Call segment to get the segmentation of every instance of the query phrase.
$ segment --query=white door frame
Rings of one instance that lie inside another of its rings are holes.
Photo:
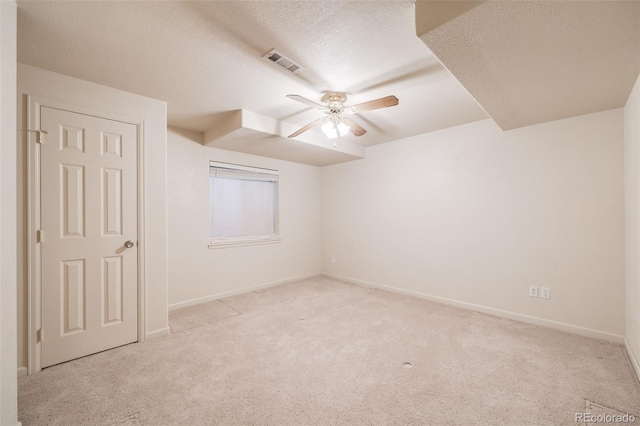
[[[39,372],[42,368],[41,356],[42,346],[39,331],[42,327],[41,318],[42,303],[41,298],[41,245],[38,241],[37,232],[40,228],[41,219],[40,192],[40,146],[38,141],[41,136],[45,144],[48,136],[40,133],[40,107],[49,107],[75,113],[113,120],[135,125],[137,129],[137,189],[138,201],[137,205],[138,229],[137,277],[138,295],[138,342],[144,342],[146,329],[145,320],[145,228],[144,201],[145,197],[144,182],[144,133],[145,121],[128,117],[117,116],[89,110],[82,106],[65,104],[49,99],[27,95],[27,125],[26,129],[27,149],[27,197],[28,207],[27,244],[27,280],[28,322],[27,333],[28,375]]]

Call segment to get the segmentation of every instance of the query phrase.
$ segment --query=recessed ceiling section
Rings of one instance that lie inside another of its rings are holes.
[[[416,6],[416,26],[420,38],[442,63],[462,84],[501,128],[505,130],[624,106],[640,70],[640,1],[497,1],[477,2],[417,1]],[[433,22],[434,9],[441,8],[441,22]]]
[[[366,147],[487,118],[486,114],[464,87],[446,70],[415,35],[414,0],[362,1],[355,0],[281,1],[75,1],[18,1],[18,60],[22,63],[167,102],[169,126],[205,133],[216,124],[221,114],[242,109],[294,125],[294,131],[324,116],[318,111],[287,99],[287,94],[297,94],[318,102],[327,91],[347,92],[348,106],[394,94],[401,102],[397,107],[355,114],[350,118],[368,131],[361,137],[347,135],[340,140]],[[255,142],[249,144],[258,156],[266,150],[271,155],[292,156],[284,152],[291,145],[308,147],[308,156],[292,155],[309,164],[318,162],[316,147],[300,138],[295,141],[281,141],[278,149],[267,149]],[[304,71],[296,72],[262,57],[274,48],[292,61],[303,66]],[[330,144],[327,156],[343,161],[349,153],[340,154]]]
[[[313,131],[308,132],[294,139],[286,138],[298,128],[294,125],[245,110],[241,109],[219,114],[204,135],[204,144],[212,147],[302,163],[317,166],[324,166],[364,158],[365,150],[362,146],[341,138],[334,140],[328,140],[323,134]]]

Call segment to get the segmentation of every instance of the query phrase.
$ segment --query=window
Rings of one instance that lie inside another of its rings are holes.
[[[210,248],[225,246],[276,242],[280,241],[278,234],[278,171],[216,162],[211,161],[210,166],[210,197],[211,209]]]

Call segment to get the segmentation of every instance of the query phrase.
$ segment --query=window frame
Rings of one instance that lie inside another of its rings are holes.
[[[213,249],[264,244],[271,244],[281,242],[279,222],[279,170],[263,168],[231,163],[227,163],[209,160],[209,191],[210,196],[209,225],[209,241],[208,248]],[[211,198],[212,170],[218,168],[257,173],[274,175],[278,178],[274,181],[273,220],[274,234],[267,236],[222,237],[220,238],[211,238],[211,223],[213,212],[213,207],[211,203]]]

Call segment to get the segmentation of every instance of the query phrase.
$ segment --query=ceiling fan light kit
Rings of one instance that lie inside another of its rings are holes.
[[[345,136],[349,132],[350,128],[347,124],[344,123],[340,117],[328,117],[323,120],[325,124],[322,124],[321,129],[326,136],[330,139],[338,138],[336,137],[340,136]]]
[[[287,137],[291,138],[295,137],[315,126],[320,125],[323,132],[329,139],[334,139],[340,136],[345,136],[350,130],[356,136],[361,136],[366,133],[366,130],[346,116],[347,115],[398,105],[399,99],[393,95],[350,106],[345,107],[346,94],[341,92],[329,92],[322,97],[323,105],[310,100],[299,95],[287,95],[289,98],[322,111],[326,116],[306,125],[297,131]]]

